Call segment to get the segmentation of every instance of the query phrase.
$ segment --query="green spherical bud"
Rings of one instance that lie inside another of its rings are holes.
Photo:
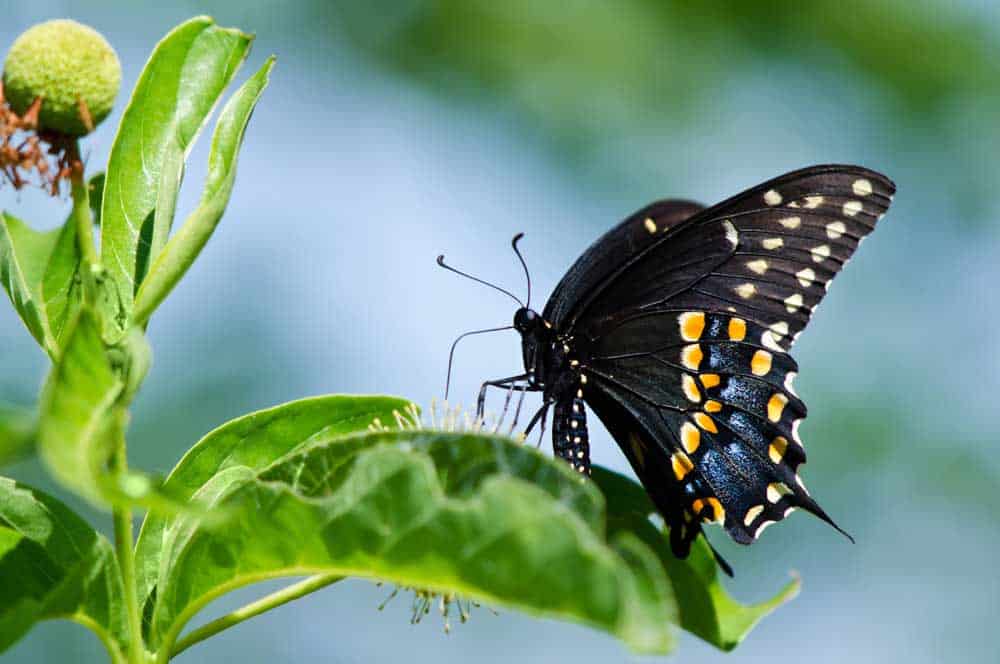
[[[38,128],[74,136],[86,135],[110,113],[120,85],[121,67],[116,53],[103,36],[91,28],[68,19],[57,19],[33,26],[16,39],[6,58],[3,76],[4,94],[13,111],[23,115],[37,98],[42,97]]]

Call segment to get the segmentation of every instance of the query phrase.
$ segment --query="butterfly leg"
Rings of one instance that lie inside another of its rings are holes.
[[[510,377],[484,382],[481,387],[477,400],[477,406],[476,413],[477,419],[481,419],[484,415],[485,409],[486,392],[489,387],[496,387],[506,389],[510,387],[517,382],[526,380],[530,377],[527,373]]]
[[[566,460],[574,470],[589,475],[590,471],[589,439],[587,427],[585,406],[582,398],[573,397],[560,399],[555,404],[553,419],[553,447],[555,455]]]

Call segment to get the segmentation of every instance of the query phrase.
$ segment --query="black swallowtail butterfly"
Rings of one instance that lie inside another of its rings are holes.
[[[590,474],[590,459],[585,406],[590,405],[620,446],[669,528],[672,552],[683,559],[706,522],[719,523],[737,543],[751,544],[767,526],[801,507],[841,530],[809,495],[796,470],[807,458],[797,431],[807,408],[791,387],[799,367],[788,353],[834,278],[888,208],[896,187],[886,176],[857,166],[820,165],[785,174],[709,208],[688,201],[664,200],[641,209],[596,241],[565,274],[540,315],[530,308],[530,276],[527,301],[515,314],[513,326],[522,336],[524,374],[484,383],[479,400],[480,416],[487,386],[543,393],[543,405],[527,427],[544,422],[550,406],[554,412],[552,432],[554,451],[580,473]],[[730,567],[717,555],[718,563],[731,575]]]

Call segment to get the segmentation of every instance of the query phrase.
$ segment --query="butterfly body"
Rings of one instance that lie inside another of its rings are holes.
[[[544,405],[528,428],[554,408],[553,449],[580,473],[589,474],[590,454],[585,408],[592,408],[623,451],[669,528],[673,553],[684,558],[705,523],[719,523],[738,543],[751,544],[765,528],[801,507],[837,527],[807,492],[797,470],[806,457],[798,429],[807,409],[792,387],[799,368],[788,352],[836,275],[888,208],[895,187],[887,177],[859,166],[815,166],[781,176],[708,208],[686,201],[661,201],[641,209],[597,240],[566,273],[540,314],[524,306],[515,313],[514,328],[521,333],[525,374],[489,384],[542,392]]]

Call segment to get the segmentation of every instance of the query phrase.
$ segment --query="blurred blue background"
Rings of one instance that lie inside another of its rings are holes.
[[[123,98],[158,38],[179,21],[201,12],[259,35],[245,74],[274,51],[279,64],[248,133],[233,201],[215,238],[150,327],[156,363],[138,404],[130,436],[133,465],[166,473],[185,449],[212,427],[247,411],[321,392],[378,392],[404,395],[424,404],[442,395],[448,344],[461,330],[507,324],[514,312],[509,299],[437,269],[436,254],[519,291],[522,276],[507,243],[518,230],[539,291],[547,294],[580,251],[620,218],[656,198],[675,195],[711,203],[787,170],[822,162],[858,163],[890,174],[900,189],[889,215],[841,277],[794,351],[802,371],[796,387],[811,408],[802,432],[811,459],[803,474],[825,507],[858,541],[853,546],[819,521],[798,514],[748,549],[731,545],[717,530],[709,534],[738,571],[729,588],[744,601],[765,597],[797,570],[803,577],[803,594],[764,622],[729,656],[685,635],[675,661],[702,662],[996,662],[996,639],[988,636],[1000,610],[998,478],[1000,279],[1000,4],[895,0],[861,3],[621,1],[560,3],[474,0],[349,3],[275,1],[140,3],[38,1],[5,4],[0,47],[37,21],[66,16],[94,26],[118,49],[124,69]],[[411,627],[406,599],[375,611],[388,590],[352,580],[256,619],[186,652],[177,662],[580,662],[639,661],[610,638],[583,628],[483,610],[446,637],[436,619]],[[0,401],[31,405],[43,376],[45,360],[7,305],[0,308]],[[98,640],[76,625],[48,622],[0,658],[2,662],[103,662]],[[479,381],[520,369],[518,338],[500,333],[469,340],[457,353],[455,392],[470,404]],[[0,204],[40,227],[60,222],[69,207],[33,191],[3,189]],[[86,144],[90,171],[101,170],[125,100]],[[190,210],[199,194],[207,147],[201,143],[190,161],[181,208]],[[597,424],[593,441],[596,462],[624,471],[624,458]],[[36,462],[4,471],[57,493]],[[207,612],[214,615],[258,595],[259,587],[220,601]],[[107,517],[89,510],[91,521],[106,527]]]

